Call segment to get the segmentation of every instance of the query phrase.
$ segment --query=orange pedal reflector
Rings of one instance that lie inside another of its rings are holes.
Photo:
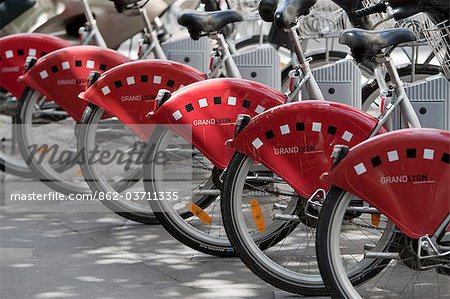
[[[47,154],[50,150],[49,148],[45,146],[42,146],[38,148],[37,152],[38,154],[43,155]]]
[[[81,169],[78,165],[75,171],[75,175],[76,177],[80,177],[83,176]]]
[[[186,205],[187,209],[188,209],[197,217],[205,223],[210,224],[211,224],[212,220],[211,216],[208,215],[202,208],[195,204],[191,202],[188,202]]]
[[[251,209],[253,217],[256,227],[260,233],[265,231],[265,222],[264,218],[263,213],[259,204],[259,201],[256,199],[251,199],[250,204]]]
[[[371,214],[371,219],[372,225],[376,226],[377,227],[379,226],[380,222],[381,215],[379,214]]]

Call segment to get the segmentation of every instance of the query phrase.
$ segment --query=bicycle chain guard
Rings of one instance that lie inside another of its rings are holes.
[[[450,213],[450,207],[449,203],[450,191],[448,184],[450,180],[450,132],[434,129],[408,129],[393,132],[372,138],[351,149],[349,153],[330,173],[325,181],[349,192],[363,200],[386,216],[405,234],[409,237],[416,240],[423,236],[433,236]]]
[[[34,66],[19,78],[21,82],[45,95],[48,99],[54,101],[78,122],[80,119],[88,103],[79,100],[78,96],[85,88],[90,72],[96,71],[101,73],[118,65],[129,61],[129,59],[115,51],[93,46],[74,46],[55,51],[39,59]]]
[[[202,81],[189,85],[176,92],[154,113],[153,120],[159,124],[163,124],[171,130],[188,140],[218,168],[223,169],[227,166],[235,150],[224,145],[227,140],[233,137],[235,128],[234,124],[239,114],[246,114],[253,117],[262,112],[286,102],[286,97],[279,92],[259,83],[242,79],[221,78]],[[192,125],[192,139],[184,132],[179,130],[180,125]]]
[[[49,35],[36,33],[29,33],[25,34],[16,34],[0,38],[1,51],[0,54],[0,86],[5,89],[18,99],[20,98],[25,87],[25,86],[16,80],[23,74],[25,62],[28,56],[39,58],[58,49],[59,49],[71,46],[71,43],[60,38]]]
[[[331,154],[335,145],[341,144],[351,147],[367,139],[376,123],[376,119],[354,108],[342,104],[324,101],[302,101],[276,107],[257,116],[229,143],[238,151],[259,162],[282,178],[303,198],[309,198],[318,189],[328,190],[330,185],[323,182],[320,178],[323,173],[329,171],[332,165]]]

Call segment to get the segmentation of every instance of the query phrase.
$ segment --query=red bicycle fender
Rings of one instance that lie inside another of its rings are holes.
[[[16,34],[0,38],[0,86],[8,91],[12,93],[12,95],[19,99],[22,94],[25,87],[17,81],[18,77],[23,74],[25,61],[28,56],[32,56],[38,58],[43,56],[58,49],[71,46],[71,43],[62,39],[50,35],[35,33],[26,33],[24,34]]]
[[[103,72],[117,65],[130,61],[130,59],[112,50],[91,46],[75,46],[55,51],[39,59],[31,69],[18,79],[26,85],[34,89],[45,95],[49,100],[53,100],[71,116],[77,121],[79,121],[88,103],[78,99],[78,95],[85,89],[86,85],[87,79],[91,71]]]
[[[348,155],[331,171],[326,180],[330,183],[359,197],[378,209],[391,220],[409,237],[416,239],[427,234],[431,237],[450,212],[450,132],[434,129],[406,129],[385,134],[373,138],[362,143],[351,149]]]
[[[331,186],[320,180],[320,176],[331,168],[331,155],[334,145],[341,144],[351,147],[367,139],[376,124],[376,119],[352,107],[336,103],[324,101],[303,101],[280,106],[267,111],[251,120],[250,124],[229,144],[239,152],[243,153],[271,170],[286,181],[301,197],[308,198],[319,188],[326,190]]]
[[[275,106],[285,103],[286,99],[285,95],[262,84],[242,79],[223,78],[201,81],[188,86],[174,93],[169,100],[156,111],[154,117],[155,122],[165,125],[178,134],[191,141],[193,145],[217,167],[222,169],[227,166],[233,154],[233,150],[223,144],[233,136],[235,122],[238,114],[246,114],[253,117],[262,112]],[[192,129],[192,139],[186,135],[186,130],[176,125],[189,125]]]
[[[159,60],[144,60],[128,63],[118,66],[106,72],[89,88],[83,93],[79,95],[80,98],[95,105],[100,107],[111,114],[117,117],[124,123],[130,126],[130,128],[144,140],[148,140],[150,133],[146,128],[148,126],[133,126],[133,124],[154,124],[154,122],[146,115],[155,108],[154,102],[160,88],[174,91],[183,86],[206,79],[206,75],[191,67],[175,62]]]

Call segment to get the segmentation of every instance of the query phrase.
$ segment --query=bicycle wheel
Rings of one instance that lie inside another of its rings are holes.
[[[217,183],[220,170],[215,169],[212,164],[187,142],[162,126],[156,126],[149,143],[150,147],[146,161],[151,161],[143,166],[145,192],[149,194],[158,194],[162,192],[176,192],[178,200],[174,201],[166,200],[155,200],[149,201],[150,207],[164,228],[176,239],[186,245],[203,253],[220,256],[229,256],[234,255],[234,250],[229,243],[223,228],[218,202],[220,193]],[[163,162],[158,164],[158,156],[164,153]]]
[[[178,200],[174,201],[166,200],[150,201],[150,206],[166,230],[175,238],[184,244],[203,253],[220,256],[234,256],[235,252],[228,239],[223,227],[220,205],[220,192],[221,186],[220,177],[223,171],[216,168],[196,149],[192,145],[162,126],[157,126],[151,139],[148,159],[149,163],[144,164],[144,183],[146,192],[150,194],[162,192],[170,192],[175,189],[178,193]],[[255,237],[261,242],[270,243],[273,232],[270,228]],[[158,156],[164,152],[163,163],[158,163]],[[174,169],[185,169],[178,171],[174,174]]]
[[[222,222],[220,208],[220,192],[221,186],[220,177],[222,170],[216,169],[197,149],[187,148],[191,145],[187,145],[181,150],[192,152],[192,157],[186,157],[192,159],[193,183],[181,192],[181,198],[177,204],[167,201],[150,201],[151,208],[161,223],[169,233],[182,243],[196,250],[209,254],[221,256],[228,256],[235,255],[234,250],[227,239]],[[165,174],[165,168],[170,169],[170,159],[165,167],[156,163],[144,166],[145,189],[147,193],[151,193],[169,190],[174,184],[172,174]],[[170,152],[169,158],[173,157],[180,158],[181,154],[174,155],[180,138],[163,129],[159,128],[152,137],[154,144],[151,151],[149,161],[153,161],[158,153]],[[274,226],[254,237],[262,244],[270,244],[283,237],[289,233],[289,228],[280,231],[271,230]],[[192,205],[192,202],[201,204]],[[203,172],[198,172],[201,167]],[[198,215],[190,216],[197,213]]]
[[[66,194],[85,193],[89,193],[90,189],[84,180],[79,169],[76,150],[75,121],[70,117],[54,103],[47,100],[34,89],[26,88],[19,103],[19,111],[16,122],[19,149],[24,159],[35,176],[37,178],[56,191]]]
[[[142,182],[142,166],[137,164],[138,156],[126,158],[129,163],[129,168],[115,159],[111,160],[107,163],[94,163],[89,161],[99,161],[104,152],[126,153],[131,151],[142,142],[132,133],[116,118],[103,119],[104,110],[90,103],[84,112],[81,123],[77,141],[79,155],[84,163],[80,163],[81,170],[85,178],[87,183],[93,192],[99,194],[121,194],[116,201],[100,201],[104,204],[112,211],[125,218],[135,221],[148,224],[155,224],[159,222],[152,212],[146,200],[128,200],[132,198],[140,199],[135,196],[141,194],[144,190]]]
[[[315,236],[315,221],[305,214],[305,199],[298,197],[289,185],[269,171],[264,174],[259,170],[261,166],[245,155],[236,152],[228,167],[222,197],[222,211],[225,229],[230,240],[244,264],[255,274],[268,283],[276,287],[289,292],[305,295],[325,295],[327,291],[321,279],[315,256],[314,240]],[[268,230],[272,232],[270,239],[265,243],[255,238],[261,230]],[[261,179],[255,181],[255,177]]]
[[[318,260],[322,276],[333,298],[392,298],[396,297],[407,298],[447,298],[450,294],[449,284],[450,280],[449,275],[441,275],[434,271],[419,271],[414,263],[417,252],[414,241],[409,239],[399,232],[391,222],[383,215],[364,212],[354,217],[349,217],[349,212],[355,200],[360,201],[357,197],[334,186],[329,193],[323,205],[317,231],[317,250]],[[349,272],[349,267],[355,267],[360,269],[360,274],[356,280],[351,278]]]
[[[6,90],[1,89],[0,94],[0,170],[10,174],[27,178],[33,177],[31,170],[30,170],[20,154],[17,144],[17,138],[16,129],[14,126],[14,118],[16,111],[17,100],[7,93]]]

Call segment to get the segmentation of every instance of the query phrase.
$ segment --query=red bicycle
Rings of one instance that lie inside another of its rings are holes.
[[[348,147],[337,146],[333,153],[334,168],[325,177],[326,182],[333,185],[322,206],[317,229],[316,248],[319,267],[323,279],[333,298],[416,297],[445,298],[450,297],[450,189],[448,185],[450,181],[450,132],[432,129],[408,129],[381,135],[359,144],[348,151]],[[351,278],[348,269],[356,267],[367,270],[360,275],[365,278],[357,282]]]

